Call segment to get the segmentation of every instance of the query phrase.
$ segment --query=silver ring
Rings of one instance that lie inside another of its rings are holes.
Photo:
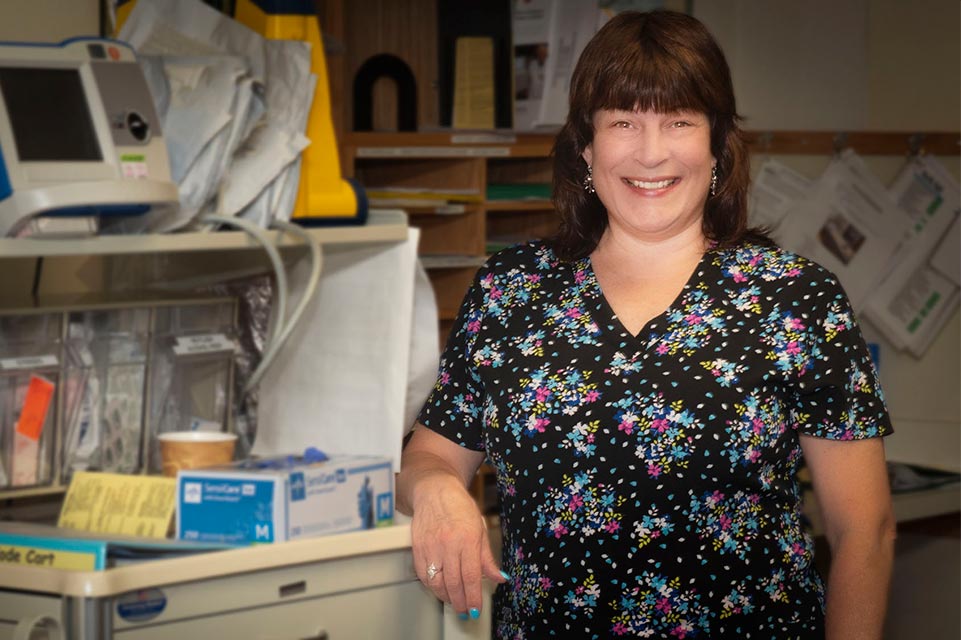
[[[435,577],[438,574],[443,570],[438,567],[433,563],[429,563],[426,569],[426,573],[429,581],[432,581]]]

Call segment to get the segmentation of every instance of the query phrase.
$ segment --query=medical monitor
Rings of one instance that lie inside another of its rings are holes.
[[[101,39],[75,39],[56,45],[0,43],[0,236],[32,233],[44,228],[39,222],[45,217],[71,217],[97,221],[106,216],[127,216],[143,214],[152,206],[177,202],[177,186],[171,181],[167,153],[158,116],[143,73],[131,48],[120,42]]]

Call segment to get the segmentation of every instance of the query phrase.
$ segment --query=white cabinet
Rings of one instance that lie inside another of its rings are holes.
[[[0,573],[0,639],[12,638],[16,624],[46,616],[56,620],[70,640],[102,640],[111,638],[137,640],[211,640],[219,638],[242,640],[295,639],[359,639],[440,640],[444,635],[444,607],[415,577],[410,553],[408,525],[398,525],[386,528],[137,563],[97,572],[86,572],[12,567]]]

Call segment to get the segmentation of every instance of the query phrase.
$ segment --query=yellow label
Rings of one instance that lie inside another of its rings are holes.
[[[50,568],[70,570],[96,570],[96,557],[95,553],[65,551],[28,546],[8,545],[0,545],[0,566],[20,566]]]
[[[58,526],[92,532],[156,538],[166,538],[176,505],[176,479],[168,477],[116,474],[95,472],[77,472],[73,476],[61,509]]]

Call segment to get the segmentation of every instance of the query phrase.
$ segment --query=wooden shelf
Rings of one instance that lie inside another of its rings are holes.
[[[345,135],[344,145],[356,148],[358,157],[484,157],[549,158],[553,145],[554,133],[515,133],[505,132],[475,133],[454,131],[422,133],[351,133]],[[961,150],[961,131],[800,131],[778,130],[767,131],[749,130],[746,134],[751,152],[790,155],[831,155],[849,146],[862,155],[904,155],[921,152],[937,155],[958,155]]]
[[[528,157],[545,158],[549,156],[553,145],[554,134],[519,133],[494,131],[488,132],[451,131],[447,132],[358,132],[345,134],[342,146],[353,148],[357,158],[476,157]]]
[[[529,211],[552,211],[554,207],[550,200],[488,200],[485,205],[488,212],[507,212],[516,211],[520,212]]]

